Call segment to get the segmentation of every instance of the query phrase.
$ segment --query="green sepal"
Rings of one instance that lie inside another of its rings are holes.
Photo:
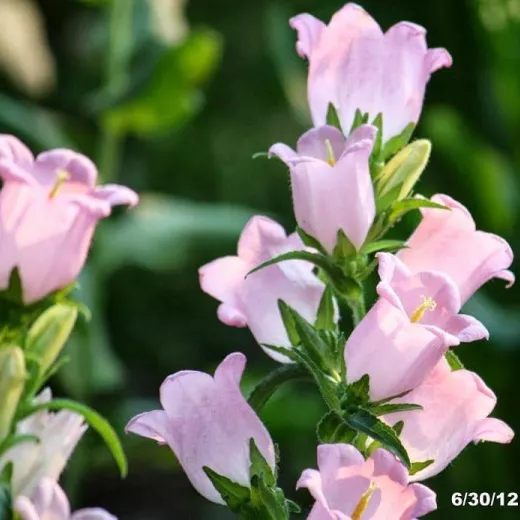
[[[451,211],[449,207],[439,204],[427,199],[421,198],[410,198],[394,202],[391,206],[388,219],[391,224],[395,223],[407,213],[413,210],[423,208],[427,208]]]
[[[0,299],[2,299],[15,304],[23,306],[23,292],[21,280],[17,266],[11,272],[9,276],[9,281],[6,289],[0,291]]]
[[[409,471],[409,475],[412,476],[421,471],[425,469],[435,462],[434,461],[433,459],[428,459],[430,460],[419,462],[414,462],[412,463]]]
[[[377,406],[370,406],[370,412],[377,416],[380,416],[395,413],[410,411],[418,410],[422,410],[423,408],[421,405],[404,403],[394,404],[388,403],[390,404],[384,404]]]
[[[341,130],[341,124],[339,116],[336,107],[331,103],[329,103],[327,111],[326,122],[327,125],[333,126]]]
[[[252,157],[253,160],[259,158],[267,158],[267,159],[271,158],[270,154],[267,152],[257,152],[253,154]],[[277,157],[276,154],[275,157]]]
[[[330,411],[321,418],[317,426],[317,430],[316,431],[319,442],[323,444],[330,443],[351,443],[356,436],[356,431],[351,428],[342,417],[340,414],[335,411]]]
[[[365,124],[368,122],[369,114],[367,113],[362,113],[360,109],[357,109],[355,113],[354,119],[350,129],[349,134],[350,134],[356,129],[363,124]]]
[[[391,452],[399,458],[407,468],[410,468],[411,463],[408,455],[394,429],[389,426],[380,420],[374,415],[368,411],[360,408],[359,410],[345,415],[345,421],[355,431],[366,434],[371,438],[381,443],[384,448]]]
[[[278,256],[260,264],[247,273],[246,277],[263,268],[290,260],[303,260],[311,263],[322,270],[333,285],[341,292],[347,288],[350,282],[339,267],[335,265],[331,259],[327,256],[306,251],[293,251]]]
[[[301,339],[297,331],[294,318],[290,307],[282,300],[278,300],[278,306],[281,317],[287,334],[290,342],[292,346],[296,346],[301,343]]]
[[[374,253],[382,251],[393,252],[398,251],[406,247],[406,242],[401,240],[384,239],[386,240],[380,240],[369,243],[363,246],[360,252],[368,255]]]
[[[336,329],[335,319],[336,313],[336,308],[334,298],[334,292],[331,286],[327,284],[320,301],[317,313],[317,317],[314,325],[315,329],[322,330],[332,330]]]
[[[203,466],[203,470],[206,475],[219,493],[226,504],[231,511],[237,513],[246,505],[250,502],[251,497],[251,493],[250,489],[234,482],[228,478],[217,473],[207,466]]]
[[[408,144],[415,129],[415,123],[409,123],[405,128],[400,134],[389,139],[383,148],[381,156],[381,160],[385,161],[395,154],[403,148]]]
[[[300,505],[295,502],[289,499],[286,499],[286,505],[289,512],[290,513],[294,513],[298,514],[302,511]]]
[[[392,428],[395,432],[397,436],[400,436],[403,430],[404,426],[404,421],[401,420],[401,421],[396,422],[392,427]]]
[[[364,374],[360,379],[355,382],[348,384],[347,389],[342,404],[345,409],[354,409],[368,404],[369,400],[370,379],[368,374]]]
[[[82,416],[85,420],[102,438],[112,454],[119,468],[122,478],[126,477],[128,468],[127,460],[125,454],[118,436],[108,421],[95,411],[89,407],[80,403],[66,399],[55,399],[50,401],[31,406],[23,415],[24,418],[42,410],[68,410],[76,413]]]
[[[372,152],[372,156],[375,158],[379,158],[381,154],[383,137],[383,114],[379,113],[376,117],[371,124],[377,128],[377,133]]]
[[[338,262],[343,263],[347,260],[356,256],[356,248],[350,240],[346,235],[342,229],[338,229],[336,244],[333,251],[333,258]]]
[[[454,350],[450,349],[445,353],[445,357],[452,371],[455,371],[460,370],[465,368],[462,362],[459,358],[453,351]]]
[[[317,239],[316,239],[303,230],[301,227],[296,227],[296,231],[305,246],[315,249],[321,253],[325,256],[327,256],[327,252]]]
[[[7,482],[0,481],[0,520],[12,520],[13,518],[12,498],[10,486]]]
[[[250,468],[250,477],[257,476],[266,486],[271,487],[275,485],[277,479],[276,475],[271,468],[258,448],[253,438],[251,438],[249,443],[250,453],[250,459],[251,463]]]
[[[251,520],[255,519],[262,520],[289,520],[289,510],[285,500],[284,493],[280,490],[269,487],[257,476],[253,476],[251,480],[251,500],[254,511]]]

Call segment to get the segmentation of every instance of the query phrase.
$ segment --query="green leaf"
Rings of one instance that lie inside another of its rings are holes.
[[[275,257],[257,266],[248,273],[246,277],[263,268],[290,260],[302,260],[307,261],[320,268],[329,279],[334,286],[341,292],[350,286],[350,282],[339,267],[334,264],[331,259],[323,255],[304,251],[292,251]]]
[[[283,493],[277,493],[277,490],[267,486],[262,480],[255,476],[251,479],[251,498],[256,514],[252,517],[261,520],[289,520],[288,509],[285,503],[285,499]]]
[[[9,484],[5,482],[0,482],[0,520],[13,520],[12,499],[10,488]]]
[[[271,468],[258,448],[253,438],[251,438],[249,443],[250,451],[250,458],[251,462],[250,469],[250,478],[257,476],[266,486],[271,487],[276,484],[276,476]]]
[[[352,383],[347,386],[346,398],[346,402],[347,406],[362,406],[368,403],[369,399],[369,395],[370,379],[368,374],[364,374],[358,381]]]
[[[351,428],[342,417],[340,414],[335,411],[330,411],[322,417],[317,426],[317,436],[320,443],[351,443],[356,436],[356,431]]]
[[[301,227],[296,227],[296,231],[304,244],[308,247],[314,248],[325,256],[328,254],[324,247],[319,243],[319,241],[304,231]]]
[[[452,371],[456,371],[459,370],[464,369],[464,366],[462,362],[459,358],[453,351],[454,350],[450,349],[445,353],[445,357]]]
[[[286,499],[286,505],[289,512],[297,513],[297,514],[301,513],[301,507],[295,502],[289,499]]]
[[[397,436],[400,436],[404,427],[404,421],[397,421],[392,427],[392,428],[395,432]]]
[[[389,139],[386,143],[383,149],[382,154],[382,160],[385,161],[399,151],[408,144],[415,129],[415,123],[409,123],[405,128],[402,133]]]
[[[345,416],[345,420],[351,428],[359,432],[364,433],[375,440],[379,441],[385,449],[391,452],[399,458],[408,469],[411,464],[407,453],[396,433],[391,427],[381,421],[369,411],[360,409],[355,412]]]
[[[112,132],[119,133],[129,132],[145,136],[181,126],[199,112],[203,104],[203,95],[202,88],[213,74],[220,60],[222,52],[222,40],[220,35],[210,30],[195,30],[179,45],[172,45],[164,54],[155,67],[149,84],[133,99],[105,112],[104,123]]]
[[[111,452],[119,468],[122,478],[126,477],[128,468],[126,457],[119,439],[116,433],[108,421],[95,411],[89,407],[80,403],[66,399],[56,399],[36,405],[30,408],[25,416],[31,415],[41,410],[68,410],[76,413],[82,416],[86,421],[102,438]]]
[[[370,412],[377,416],[380,416],[395,413],[408,411],[419,410],[423,409],[421,405],[413,404],[402,403],[398,404],[385,404],[377,406],[370,406]]]
[[[363,246],[360,253],[369,254],[381,251],[397,251],[401,249],[406,247],[406,242],[401,240],[384,239],[386,240],[380,240],[369,243]]]
[[[297,331],[295,322],[293,314],[290,307],[282,300],[278,300],[278,306],[281,317],[287,334],[289,339],[292,346],[296,346],[301,343],[301,339]]]
[[[334,300],[334,292],[331,286],[327,285],[324,291],[318,308],[316,321],[314,327],[318,330],[335,330],[336,326],[335,322],[336,308]]]
[[[405,214],[412,210],[423,208],[430,208],[451,211],[450,208],[434,202],[430,200],[422,198],[410,198],[394,202],[391,207],[389,218],[389,222],[393,223],[398,221]]]
[[[238,512],[242,506],[250,501],[251,495],[249,488],[240,485],[217,473],[207,466],[203,466],[203,470],[214,486],[220,494],[222,498],[231,511]]]
[[[378,129],[375,142],[373,147],[372,154],[373,157],[379,157],[381,153],[382,144],[383,136],[383,116],[380,112],[376,117],[372,123],[372,125]]]
[[[327,112],[326,123],[328,125],[333,126],[341,130],[341,124],[339,116],[336,107],[331,103],[329,103]]]
[[[429,460],[421,462],[416,462],[412,463],[409,471],[409,475],[412,476],[426,468],[431,465],[435,461],[432,459]]]

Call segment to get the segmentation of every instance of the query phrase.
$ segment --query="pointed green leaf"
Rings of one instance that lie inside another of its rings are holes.
[[[289,512],[296,513],[301,513],[301,507],[295,502],[291,500],[287,499],[286,500],[286,505]]]
[[[389,139],[386,143],[383,149],[382,156],[382,160],[385,161],[399,151],[408,144],[414,131],[416,125],[413,123],[409,123],[405,128],[402,133]]]
[[[251,495],[252,503],[255,509],[255,513],[251,520],[258,518],[258,520],[288,520],[289,518],[288,510],[285,504],[285,499],[282,493],[277,493],[277,490],[266,486],[264,482],[256,476],[254,476],[251,481]]]
[[[381,153],[383,136],[383,116],[380,112],[373,121],[372,124],[374,126],[378,129],[375,142],[373,148],[372,153],[373,157],[379,157]]]
[[[327,285],[324,291],[318,308],[316,321],[314,327],[319,330],[333,330],[336,328],[335,321],[336,309],[334,299],[334,292],[331,286]]]
[[[330,125],[335,127],[341,130],[341,124],[336,107],[331,103],[329,103],[327,113],[326,121],[327,125]]]
[[[393,223],[399,220],[405,214],[412,210],[423,208],[428,208],[444,210],[451,211],[450,208],[434,202],[430,200],[422,198],[412,198],[394,202],[391,207],[391,211],[389,217],[389,221]]]
[[[333,258],[339,262],[343,262],[349,258],[353,258],[356,254],[356,249],[350,240],[346,235],[342,229],[340,229],[337,234],[337,238],[336,245],[333,252]]]
[[[445,357],[449,364],[452,371],[456,371],[462,369],[464,369],[464,366],[462,362],[459,358],[453,351],[454,350],[450,349],[445,353]]]
[[[393,429],[389,426],[381,421],[374,415],[366,410],[360,409],[355,412],[345,416],[345,420],[350,427],[359,432],[367,434],[371,438],[380,442],[384,448],[393,453],[404,463],[408,469],[411,465],[409,457],[401,442]]]
[[[364,245],[360,252],[365,254],[369,254],[381,251],[397,251],[401,249],[406,247],[406,242],[401,240],[385,239],[387,240],[380,240]]]
[[[319,442],[323,444],[330,443],[351,443],[356,436],[356,431],[352,429],[338,413],[334,411],[330,411],[322,417],[317,426],[317,435]]]
[[[419,410],[423,409],[421,405],[413,404],[401,403],[399,404],[386,404],[375,406],[370,407],[370,410],[374,415],[379,416],[395,413],[408,411]]]
[[[357,109],[355,113],[354,119],[349,133],[350,134],[357,128],[368,121],[369,114],[367,113],[362,113],[360,109]]]
[[[226,504],[232,512],[237,512],[240,510],[241,506],[250,501],[251,493],[248,488],[238,484],[212,470],[212,469],[204,465],[203,470],[219,493]]]
[[[296,231],[303,243],[308,247],[314,248],[325,256],[327,256],[327,252],[323,246],[319,242],[319,241],[304,231],[301,227],[296,227]]]
[[[364,374],[358,381],[352,383],[347,386],[346,401],[346,406],[362,406],[368,403],[369,399],[369,395],[370,379],[368,374]]]
[[[41,410],[68,410],[76,413],[82,416],[91,427],[100,435],[111,452],[119,468],[122,478],[126,477],[128,467],[127,460],[118,436],[108,421],[95,411],[89,407],[80,403],[66,399],[55,399],[50,401],[32,406],[26,415],[31,415]]]
[[[410,476],[412,476],[426,468],[430,466],[435,461],[432,459],[429,460],[421,462],[416,462],[412,463],[409,472]]]
[[[397,436],[400,436],[404,427],[404,421],[399,421],[393,425],[392,428],[395,432]]]
[[[278,306],[281,317],[287,334],[289,339],[292,346],[296,346],[301,343],[301,339],[297,331],[293,314],[291,312],[291,308],[282,300],[278,300]]]
[[[4,482],[0,482],[0,520],[13,520],[12,498],[9,484]]]
[[[276,485],[276,477],[273,471],[258,448],[253,438],[251,438],[249,443],[250,451],[250,459],[251,463],[250,468],[250,478],[257,476],[269,487]]]

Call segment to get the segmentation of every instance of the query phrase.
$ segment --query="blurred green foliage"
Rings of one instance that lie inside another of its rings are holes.
[[[223,356],[237,349],[247,354],[249,361],[245,390],[275,365],[261,351],[246,330],[230,329],[216,320],[216,302],[199,291],[196,268],[215,257],[233,253],[241,226],[255,213],[271,214],[289,228],[294,226],[286,170],[277,163],[251,157],[277,141],[293,143],[309,123],[305,94],[306,64],[295,55],[295,36],[287,25],[288,17],[306,10],[325,20],[343,4],[337,0],[266,0],[258,2],[188,0],[185,7],[159,12],[164,22],[181,27],[186,21],[167,17],[186,16],[191,30],[168,40],[158,38],[156,11],[171,0],[30,0],[42,16],[50,49],[56,62],[56,87],[36,101],[5,75],[0,76],[0,129],[25,139],[36,151],[59,146],[75,147],[98,161],[103,179],[126,184],[142,193],[142,205],[129,213],[121,212],[99,226],[88,268],[82,274],[80,297],[94,312],[91,324],[80,323],[67,349],[73,360],[54,382],[57,391],[82,400],[106,414],[121,431],[131,415],[157,406],[158,386],[168,374],[187,368],[211,371]],[[448,193],[467,204],[480,228],[503,235],[518,250],[520,155],[517,143],[520,123],[520,0],[439,0],[433,2],[366,0],[361,3],[385,28],[407,18],[428,28],[430,46],[446,46],[454,56],[454,68],[435,74],[428,90],[425,112],[415,135],[433,139],[432,160],[419,185],[422,194]],[[138,437],[123,438],[130,462],[130,477],[120,482],[108,453],[90,433],[79,447],[64,478],[76,504],[103,505],[124,520],[184,518],[227,519],[229,513],[200,499],[178,468],[170,451]],[[494,281],[467,304],[467,311],[481,319],[492,333],[491,341],[459,347],[458,353],[468,368],[477,371],[500,397],[495,414],[520,430],[516,373],[520,359],[520,287],[506,291]],[[487,519],[488,509],[453,508],[450,495],[457,491],[519,491],[520,448],[515,440],[511,446],[489,445],[470,447],[440,476],[428,482],[438,493],[439,510],[431,518]],[[263,416],[282,452],[281,480],[288,496],[309,505],[310,497],[292,490],[302,469],[315,466],[315,425],[324,408],[311,386],[300,383],[284,388],[267,407]],[[491,512],[496,519],[518,518],[516,509],[496,508]],[[412,218],[395,233],[402,238],[411,230]],[[24,31],[24,20],[11,30]]]

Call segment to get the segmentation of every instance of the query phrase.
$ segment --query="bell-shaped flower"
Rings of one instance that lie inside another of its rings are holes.
[[[133,418],[125,430],[170,446],[193,485],[201,495],[214,502],[224,504],[223,500],[202,468],[206,467],[242,486],[250,487],[250,440],[253,439],[260,452],[271,467],[275,468],[275,456],[273,443],[267,430],[243,396],[239,386],[246,362],[246,357],[238,352],[226,357],[216,370],[214,377],[199,371],[182,371],[168,377],[161,386],[160,399],[163,409],[144,413]]]
[[[404,426],[400,438],[412,462],[434,461],[413,476],[411,480],[423,480],[439,473],[471,442],[487,441],[501,443],[509,443],[515,434],[509,426],[500,420],[488,417],[496,405],[496,396],[477,374],[464,369],[452,371],[446,360],[442,359],[426,380],[412,392],[401,398],[391,401],[391,403],[407,402],[421,405],[424,409],[397,413],[383,418],[391,425],[403,420]]]
[[[357,326],[346,342],[344,354],[347,371],[347,382],[351,384],[367,374],[370,379],[370,396],[373,401],[384,399],[406,392],[416,387],[427,377],[450,346],[449,339],[454,337],[445,333],[442,329],[421,324],[419,318],[434,305],[429,300],[419,301],[416,309],[409,314],[399,300],[382,291],[379,299]]]
[[[268,218],[256,216],[252,218],[246,225],[239,239],[237,256],[229,256],[217,259],[201,267],[199,271],[200,285],[204,291],[222,302],[218,309],[218,317],[225,324],[238,327],[248,327],[259,344],[271,345],[290,348],[291,344],[288,337],[279,311],[278,300],[282,300],[294,309],[309,322],[314,323],[319,305],[325,286],[312,272],[312,264],[299,260],[290,260],[266,267],[246,276],[253,268],[272,258],[291,251],[304,249],[304,245],[296,234],[288,236],[279,224]],[[267,349],[267,353],[278,361],[287,362],[287,358]]]
[[[0,195],[0,290],[7,289],[12,271],[17,268],[20,276],[24,303],[28,304],[38,300],[52,292],[68,285],[77,277],[85,262],[96,224],[100,219],[109,216],[113,205],[124,204],[135,205],[139,199],[131,189],[116,185],[95,186],[97,171],[93,163],[86,157],[70,150],[56,149],[42,153],[35,158],[29,149],[14,136],[0,136],[0,177],[4,183]]]
[[[447,275],[437,271],[424,271],[413,273],[406,266],[397,256],[387,253],[377,253],[379,264],[379,274],[381,281],[377,286],[377,291],[380,296],[392,301],[395,306],[402,309],[415,323],[419,323],[431,330],[437,329],[446,333],[446,342],[451,346],[457,345],[461,342],[470,342],[489,337],[488,331],[481,322],[470,316],[459,314],[461,303],[459,292],[455,284]]]
[[[426,30],[421,26],[408,22],[397,23],[384,34],[376,21],[361,7],[349,2],[335,14],[328,25],[308,14],[301,14],[291,19],[290,24],[298,33],[297,52],[309,60],[308,97],[311,114],[315,127],[326,123],[329,103],[336,107],[344,133],[349,133],[357,110],[369,114],[371,122],[381,113],[383,117],[383,142],[399,134],[411,123],[417,123],[421,113],[426,87],[432,73],[441,68],[451,66],[452,58],[445,49],[428,49],[426,41]]]
[[[318,470],[308,469],[304,471],[297,484],[297,488],[307,487],[316,501],[307,520],[359,520],[363,519],[378,520],[412,520],[425,515],[437,508],[435,493],[422,484],[408,484],[408,471],[394,456],[384,449],[376,449],[366,461],[355,447],[345,444],[325,444],[318,447]]]
[[[476,225],[470,213],[463,205],[446,195],[439,194],[432,197],[432,201],[445,206],[450,209],[421,208],[423,219],[415,231],[407,242],[407,248],[400,251],[398,255],[400,260],[413,272],[434,270],[448,275],[459,289],[462,305],[487,281],[496,277],[508,281],[511,286],[514,282],[514,275],[508,270],[513,260],[513,253],[508,243],[499,236],[476,230]]]
[[[14,504],[14,508],[21,520],[118,520],[114,516],[102,509],[98,508],[81,509],[71,514],[70,504],[66,495],[58,483],[51,479],[47,478],[43,478],[35,488],[30,497],[22,495],[16,497]]]
[[[0,458],[0,472],[9,462],[13,463],[12,487],[14,496],[22,495],[30,497],[38,483],[45,477],[57,481],[76,445],[87,428],[82,418],[79,414],[65,410],[50,412],[42,410],[16,423],[16,435],[28,435],[37,437],[39,442],[28,441],[16,445],[6,451]],[[50,401],[52,397],[50,389],[47,388],[38,395],[34,402],[35,405]]]
[[[319,241],[328,252],[332,253],[337,241],[338,233],[341,229],[356,249],[360,249],[366,238],[375,216],[375,205],[374,190],[370,173],[369,161],[377,131],[375,127],[370,125],[362,125],[355,130],[346,141],[339,129],[329,126],[324,126],[308,131],[298,140],[296,152],[286,145],[278,143],[270,148],[269,153],[276,155],[287,164],[290,169],[293,201],[295,216],[299,226],[307,233]]]

